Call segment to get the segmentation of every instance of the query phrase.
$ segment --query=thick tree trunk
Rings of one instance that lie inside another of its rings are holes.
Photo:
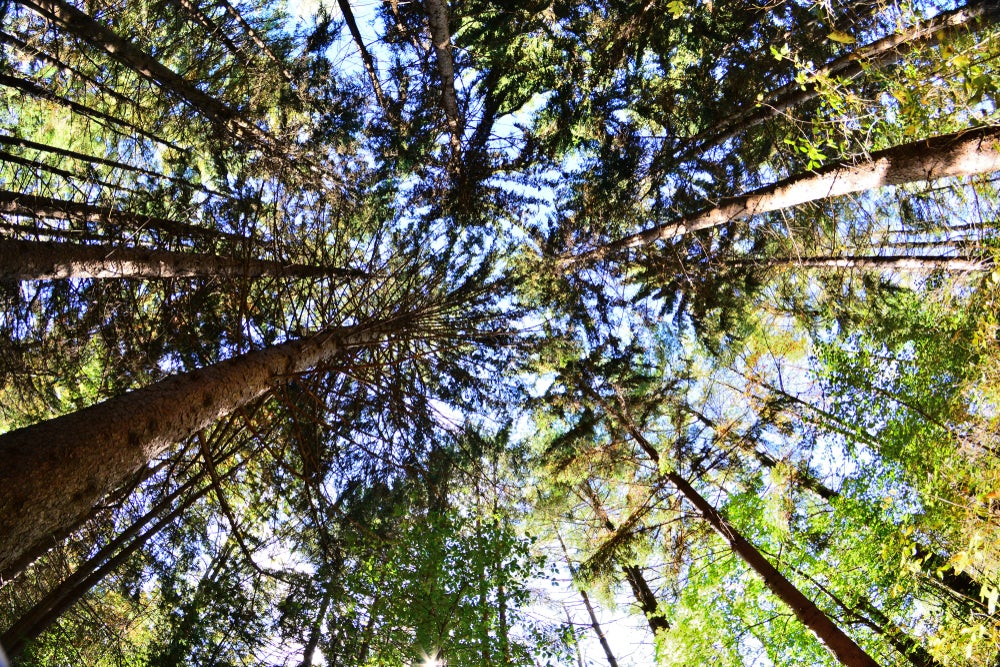
[[[601,259],[614,253],[722,225],[731,221],[827,198],[865,191],[884,186],[987,173],[1000,170],[1000,126],[987,126],[923,140],[872,153],[869,161],[860,163],[842,162],[831,164],[816,171],[799,174],[741,196],[725,199],[718,205],[677,221],[661,224],[579,254],[560,258],[559,263],[565,270],[585,261]]]
[[[50,537],[88,513],[103,496],[120,485],[153,457],[294,376],[331,360],[351,348],[369,345],[407,327],[411,316],[403,316],[375,325],[338,328],[229,359],[198,370],[179,374],[90,407],[0,436],[0,572]]]
[[[234,277],[253,278],[266,276],[273,277],[352,277],[365,276],[363,272],[342,268],[283,263],[276,261],[223,257],[215,255],[135,248],[35,241],[0,239],[0,280],[28,281],[73,278],[83,279],[122,278],[157,279],[199,277]]]
[[[130,230],[156,230],[180,237],[214,239],[241,242],[247,240],[242,236],[180,222],[170,219],[121,211],[105,206],[8,191],[0,191],[0,215],[4,214],[36,218],[45,218],[111,225]]]
[[[817,70],[816,75],[822,77],[855,78],[871,67],[882,68],[895,63],[904,55],[915,48],[934,44],[962,29],[974,29],[974,24],[987,25],[1000,19],[1000,5],[992,0],[971,0],[966,6],[939,14],[925,21],[920,22],[898,33],[882,38],[832,60]],[[801,86],[798,82],[790,82],[771,92],[759,106],[741,111],[685,140],[681,155],[686,158],[719,145],[752,127],[780,115],[788,110],[819,97],[820,89],[814,85]]]
[[[81,565],[66,579],[17,620],[0,638],[11,655],[16,657],[28,642],[36,638],[67,610],[106,576],[209,491],[211,487],[207,485],[188,495],[161,519],[155,520],[174,500],[199,482],[204,475],[199,475],[166,497],[152,510],[111,543]],[[142,529],[152,521],[152,526],[140,535]]]

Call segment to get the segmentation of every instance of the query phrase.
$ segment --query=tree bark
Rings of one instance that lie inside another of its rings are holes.
[[[868,271],[929,272],[940,270],[955,273],[965,273],[978,272],[992,269],[994,264],[991,258],[983,258],[939,255],[937,256],[840,256],[780,257],[727,261],[727,264],[735,266],[759,266],[787,268],[848,269]]]
[[[1000,170],[1000,126],[987,126],[913,142],[873,153],[869,160],[861,163],[837,162],[813,172],[801,173],[744,195],[726,199],[720,203],[691,216],[668,223],[661,224],[573,256],[560,257],[558,261],[560,268],[569,269],[585,261],[598,260],[614,253],[702,230],[713,228],[732,221],[809,202],[886,186],[951,177],[976,175]]]
[[[461,152],[461,138],[463,131],[460,112],[456,96],[454,62],[451,52],[451,36],[449,22],[448,0],[423,0],[424,9],[427,16],[436,57],[437,66],[441,81],[442,89],[441,103],[445,113],[449,130],[453,161],[457,160]]]
[[[59,105],[73,112],[91,119],[95,122],[112,131],[128,136],[136,135],[145,137],[155,142],[181,152],[185,152],[183,148],[168,140],[119,118],[56,94],[29,80],[5,74],[0,74],[0,86],[10,87],[32,97]]]
[[[770,563],[733,525],[684,479],[675,472],[671,471],[663,475],[697,509],[702,516],[729,545],[732,550],[763,579],[766,586],[791,609],[798,620],[811,630],[824,645],[831,650],[839,661],[847,667],[878,667],[878,663],[849,637],[821,610]],[[631,436],[652,461],[659,465],[659,453],[628,419],[624,417],[623,422]]]
[[[227,240],[240,243],[246,240],[243,236],[180,222],[165,218],[121,211],[105,206],[75,201],[62,200],[44,196],[24,194],[10,191],[0,191],[0,215],[4,214],[36,218],[45,218],[97,223],[116,226],[131,230],[157,230],[181,237]]]
[[[18,619],[0,638],[12,656],[17,656],[28,642],[36,638],[101,580],[210,490],[209,484],[188,495],[160,520],[155,517],[169,507],[171,502],[203,478],[200,474],[162,500],[158,505],[112,542],[78,567],[74,572]],[[140,535],[140,530],[153,521],[152,526]]]
[[[107,54],[110,58],[135,71],[164,90],[181,98],[216,124],[226,127],[238,138],[264,146],[270,146],[272,142],[269,136],[252,124],[247,122],[224,103],[202,91],[191,83],[89,15],[62,0],[17,0],[20,4],[35,12],[69,34],[76,36]]]
[[[388,109],[382,88],[378,78],[378,74],[373,57],[365,45],[350,4],[349,0],[338,0],[339,7],[362,59],[364,67],[373,86],[374,92],[379,105],[384,110]]]
[[[408,328],[417,315],[412,313],[366,326],[341,327],[248,353],[194,371],[176,374],[146,387],[110,399],[90,407],[0,436],[0,536],[0,571],[50,540],[50,536],[87,514],[104,495],[121,484],[154,456],[291,378],[330,361],[351,348],[367,346]]]
[[[617,661],[612,651],[605,635],[600,625],[595,612],[588,596],[585,590],[580,589],[580,594],[591,621],[591,625],[595,632],[604,651],[610,667],[618,667]]]
[[[343,268],[284,263],[277,261],[232,258],[206,254],[122,247],[36,241],[0,239],[0,280],[32,281],[73,278],[84,279],[123,278],[144,279],[158,279],[200,277],[234,277],[253,278],[266,276],[273,277],[364,277],[364,272]]]
[[[637,564],[622,566],[623,571],[639,607],[644,614],[655,638],[658,631],[666,631],[670,629],[670,625],[658,610],[658,602],[641,569]],[[615,525],[610,519],[596,494],[588,481],[585,481],[582,488],[596,514],[608,533],[614,533],[616,529]]]

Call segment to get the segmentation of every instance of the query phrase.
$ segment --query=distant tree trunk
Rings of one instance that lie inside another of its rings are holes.
[[[654,637],[658,631],[666,631],[670,628],[669,624],[659,611],[656,597],[645,578],[641,569],[637,564],[623,566],[624,573],[638,605],[644,614]],[[582,486],[583,490],[596,514],[608,533],[613,533],[617,530],[589,482],[585,481]]]
[[[374,60],[364,42],[350,4],[349,0],[338,0],[338,5],[362,59],[365,70],[372,84],[375,95],[380,107],[384,110],[388,109]]]
[[[262,53],[266,54],[288,83],[294,83],[294,77],[284,63],[267,43],[228,0],[215,0],[215,4],[223,8],[241,27],[254,44],[259,48]]]
[[[106,53],[110,58],[126,66],[157,85],[163,90],[184,100],[214,123],[227,128],[237,137],[261,145],[268,146],[273,142],[266,134],[251,123],[247,122],[224,103],[202,91],[190,82],[120,36],[107,26],[63,0],[18,0],[18,4],[23,5],[54,24],[66,33],[77,37]]]
[[[600,259],[617,252],[715,227],[738,219],[791,207],[809,202],[890,185],[988,173],[1000,170],[1000,126],[987,126],[914,142],[872,153],[869,160],[861,163],[837,162],[814,171],[799,174],[741,196],[724,199],[722,203],[680,220],[659,225],[573,256],[559,258],[560,267],[567,269],[586,261]]]
[[[802,257],[778,257],[727,261],[727,265],[742,266],[758,266],[788,268],[855,269],[867,271],[930,272],[939,270],[955,273],[965,273],[989,270],[993,267],[993,260],[989,258],[963,257],[943,255],[941,256],[824,256]]]
[[[34,281],[73,278],[83,279],[124,278],[157,279],[197,277],[236,277],[253,278],[266,276],[273,277],[350,277],[365,276],[363,272],[343,268],[284,263],[276,261],[232,258],[205,254],[109,246],[85,245],[61,242],[25,241],[0,239],[0,280]]]
[[[423,0],[424,10],[427,16],[436,58],[437,65],[442,87],[441,103],[444,110],[449,131],[453,160],[457,160],[461,151],[461,139],[463,130],[456,92],[454,62],[451,52],[452,51],[448,0]]]
[[[310,631],[309,639],[303,649],[303,658],[300,667],[312,667],[313,661],[313,655],[318,645],[322,632],[322,626],[328,611],[332,598],[332,585],[328,584],[324,592],[319,611]]]
[[[0,214],[4,214],[28,217],[66,220],[115,226],[130,230],[155,230],[181,237],[242,242],[246,239],[242,236],[180,222],[166,218],[125,212],[105,206],[8,191],[0,191]]]
[[[849,637],[821,610],[770,563],[733,525],[684,479],[675,472],[669,471],[664,476],[700,513],[743,561],[761,576],[766,586],[791,609],[795,616],[816,635],[819,640],[830,649],[841,663],[847,667],[879,667],[877,663]],[[623,417],[624,425],[637,444],[655,463],[659,464],[659,453],[638,430],[627,417]]]
[[[881,68],[893,64],[910,51],[921,46],[932,45],[964,28],[972,29],[974,24],[987,25],[1000,18],[1000,5],[992,0],[972,0],[964,6],[938,15],[851,51],[830,61],[816,71],[818,76],[846,79],[856,78],[868,67]],[[759,106],[739,111],[684,141],[680,157],[689,157],[718,146],[749,128],[776,117],[788,110],[819,97],[820,89],[814,85],[801,86],[798,82],[791,82],[771,91]]]
[[[585,590],[581,588],[579,592],[583,601],[591,622],[591,625],[595,632],[604,651],[610,667],[618,667],[617,661],[612,651],[605,635],[600,625],[593,607]]]
[[[194,371],[177,374],[143,388],[110,399],[90,407],[0,436],[0,536],[0,571],[40,545],[48,543],[52,535],[88,513],[95,503],[162,451],[267,392],[271,388],[359,346],[366,346],[407,330],[419,315],[411,313],[371,325],[336,328],[305,338],[254,351]]]

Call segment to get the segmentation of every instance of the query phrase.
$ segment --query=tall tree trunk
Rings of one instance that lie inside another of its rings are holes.
[[[242,236],[180,222],[166,218],[126,212],[100,205],[8,191],[0,191],[0,214],[98,223],[124,228],[130,230],[157,230],[180,237],[203,238],[210,240],[225,240],[240,243],[246,239]]]
[[[277,261],[232,258],[206,254],[110,246],[84,245],[69,243],[0,239],[0,280],[32,281],[71,278],[130,278],[157,279],[199,277],[237,277],[252,278],[265,276],[274,277],[364,277],[364,272],[343,268],[284,263]]]
[[[819,640],[830,649],[841,663],[847,667],[878,667],[878,663],[849,637],[821,610],[770,563],[733,525],[684,479],[673,470],[663,475],[697,509],[702,516],[727,543],[736,555],[761,576],[766,586],[791,609],[795,616],[816,635]],[[659,453],[624,414],[619,416],[631,436],[652,461],[659,465]]]
[[[730,260],[725,263],[734,266],[759,266],[785,268],[852,269],[867,271],[930,272],[940,270],[955,273],[965,273],[985,271],[993,268],[993,259],[986,258],[939,255],[940,256],[828,256],[763,258],[759,260]]]
[[[591,622],[591,625],[595,632],[604,651],[610,667],[618,667],[617,661],[612,651],[605,635],[600,625],[593,607],[586,591],[581,588],[579,592],[583,601]]]
[[[364,67],[373,87],[375,95],[380,107],[384,110],[388,109],[382,87],[378,78],[378,74],[374,60],[364,42],[350,4],[349,0],[338,0],[338,5],[362,59]]]
[[[332,585],[328,584],[326,588],[315,620],[310,631],[309,639],[303,649],[303,658],[299,667],[312,667],[313,661],[313,655],[318,645],[322,632],[322,626],[328,611],[332,598]]]
[[[612,651],[604,633],[600,625],[595,612],[588,595],[585,590],[581,587],[579,591],[582,600],[590,618],[591,626],[597,636],[604,651],[610,667],[618,667],[617,661]],[[575,569],[571,562],[568,550],[557,528],[556,529],[556,536],[563,552],[567,567],[570,571],[571,575],[575,577]]]
[[[623,571],[639,607],[644,614],[654,637],[658,631],[666,631],[670,628],[669,624],[659,611],[656,597],[644,576],[641,568],[635,564],[622,566]],[[588,480],[584,482],[582,486],[584,493],[605,529],[609,533],[614,533],[616,528],[604,508]]]
[[[88,513],[97,501],[169,446],[187,438],[224,415],[231,413],[293,376],[335,359],[349,349],[377,343],[387,336],[408,330],[420,313],[408,313],[371,325],[334,328],[309,337],[250,352],[194,371],[177,374],[143,388],[110,399],[90,407],[0,436],[0,535],[0,572],[24,554],[49,541],[50,536]]]
[[[161,88],[185,101],[211,121],[230,130],[235,137],[263,146],[270,146],[273,142],[265,133],[251,123],[247,122],[224,103],[202,91],[190,82],[120,36],[111,29],[72,5],[62,0],[18,0],[18,4],[23,5],[49,21],[62,30],[81,39],[107,54],[110,58],[128,67]]]
[[[294,76],[287,68],[285,63],[279,58],[271,47],[267,43],[228,0],[216,0],[216,5],[222,7],[241,27],[254,44],[259,48],[262,53],[266,54],[288,83],[294,83]]]
[[[816,171],[799,174],[741,196],[725,199],[720,204],[688,217],[659,225],[573,256],[559,258],[559,265],[565,270],[586,261],[600,259],[617,252],[711,228],[739,219],[827,198],[864,191],[884,186],[987,173],[1000,170],[1000,126],[987,126],[914,142],[872,153],[869,161],[856,164],[852,162],[836,162]]]
[[[451,52],[452,51],[448,0],[423,0],[424,10],[427,16],[436,58],[437,65],[442,87],[441,103],[444,110],[449,130],[453,161],[457,161],[461,152],[462,122],[456,94],[454,61]]]
[[[815,74],[820,77],[855,78],[871,67],[882,68],[891,65],[915,48],[935,44],[962,29],[973,29],[977,26],[988,25],[1000,19],[1000,5],[992,0],[973,0],[962,7],[942,13],[912,26],[898,33],[892,34],[863,46],[830,61],[818,69]],[[752,127],[780,115],[788,110],[814,99],[820,95],[820,88],[815,85],[802,86],[797,82],[790,82],[769,93],[759,106],[739,111],[684,141],[679,157],[688,158],[717,146]]]

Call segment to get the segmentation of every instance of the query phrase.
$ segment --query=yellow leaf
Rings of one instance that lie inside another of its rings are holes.
[[[847,33],[840,31],[836,30],[831,32],[828,36],[829,39],[836,42],[844,44],[852,44],[856,42],[855,38]]]

